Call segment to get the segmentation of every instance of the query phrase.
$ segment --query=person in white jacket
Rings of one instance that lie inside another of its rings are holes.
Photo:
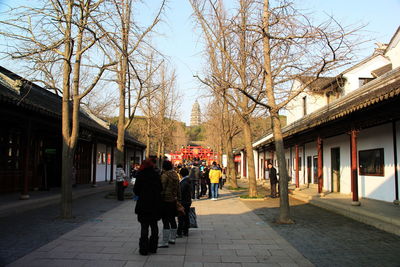
[[[125,172],[121,164],[119,164],[117,165],[116,174],[116,182],[117,194],[117,198],[119,201],[123,201],[124,199],[124,192],[125,188],[123,184],[127,177]]]

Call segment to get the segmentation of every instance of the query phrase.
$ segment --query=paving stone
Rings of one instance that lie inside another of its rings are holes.
[[[276,232],[271,234],[275,241],[277,246],[282,249],[287,256],[300,266],[309,266],[310,262],[317,266],[338,266],[342,267],[363,266],[379,266],[398,267],[400,262],[399,257],[400,237],[329,211],[307,204],[298,200],[291,199],[291,214],[296,223],[292,225],[281,225],[272,223],[279,213],[279,209],[269,201],[265,201],[260,203],[252,202],[246,202],[245,205],[252,209],[257,215],[262,220]],[[277,256],[282,256],[280,250],[270,250],[271,254]],[[309,261],[303,261],[305,256]],[[368,264],[360,264],[365,261]]]
[[[248,264],[252,263],[256,264],[260,263],[266,266],[277,263],[288,264],[303,264],[307,267],[309,262],[288,243],[283,241],[281,237],[273,231],[268,224],[259,224],[260,218],[256,215],[238,199],[230,197],[226,194],[227,198],[222,197],[218,202],[204,201],[194,201],[198,218],[199,228],[190,230],[190,237],[177,239],[176,244],[164,249],[158,249],[158,253],[144,256],[138,254],[138,242],[140,231],[140,225],[132,211],[133,201],[126,201],[102,214],[94,220],[90,220],[74,229],[62,235],[57,239],[13,263],[20,266],[30,258],[30,263],[36,264],[38,261],[46,266],[64,265],[74,266],[70,260],[75,261],[78,266],[192,266],[253,266]],[[292,257],[287,257],[288,252],[293,253]],[[159,229],[162,229],[162,225],[159,221]]]

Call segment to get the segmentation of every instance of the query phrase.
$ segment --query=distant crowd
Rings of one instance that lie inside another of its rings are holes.
[[[171,244],[175,244],[176,238],[181,238],[189,235],[190,220],[189,215],[193,210],[191,208],[192,200],[197,200],[203,198],[208,198],[212,200],[218,200],[218,190],[223,187],[226,180],[225,171],[220,165],[214,162],[208,167],[205,162],[194,161],[186,164],[173,166],[170,160],[164,160],[162,164],[162,171],[157,167],[155,158],[150,158],[143,161],[141,165],[135,165],[130,174],[134,181],[133,191],[136,202],[135,212],[141,227],[141,233],[139,241],[139,254],[144,255],[151,253],[156,253],[158,248],[166,248]],[[124,200],[124,192],[128,178],[120,164],[116,169],[117,196],[118,200]],[[159,237],[158,222],[161,218],[163,225],[162,237],[159,243]],[[178,217],[178,223],[175,221]]]

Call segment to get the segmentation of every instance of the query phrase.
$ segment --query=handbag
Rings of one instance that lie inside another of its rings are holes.
[[[181,203],[178,201],[176,203],[176,207],[178,216],[184,216],[185,214],[185,210]]]
[[[128,187],[129,183],[127,180],[124,180],[123,183],[123,187]]]
[[[190,228],[198,228],[196,212],[195,211],[195,207],[191,207],[189,213]]]

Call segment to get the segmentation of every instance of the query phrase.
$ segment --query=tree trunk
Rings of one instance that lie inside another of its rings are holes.
[[[62,162],[61,185],[61,218],[67,219],[72,217],[72,185],[71,181],[73,158],[73,154],[74,150],[71,146],[70,123],[70,87],[71,83],[70,76],[72,71],[71,64],[72,51],[71,28],[72,7],[73,3],[69,1],[68,6],[68,14],[65,16],[66,20],[65,39],[64,43],[65,47],[64,53],[63,76],[63,86],[62,109],[62,137],[63,141],[62,146]]]
[[[124,149],[125,129],[125,83],[120,82],[120,93],[119,110],[118,127],[117,148],[115,157],[116,159],[116,163],[119,164],[123,164],[124,160]]]
[[[252,197],[256,197],[257,195],[257,186],[255,172],[255,167],[253,150],[252,146],[251,129],[249,121],[245,120],[243,123],[244,137],[246,153],[247,163],[248,169],[247,173],[247,177],[249,182],[249,196]]]
[[[290,210],[288,192],[288,176],[286,164],[284,146],[282,132],[281,128],[281,124],[278,113],[271,113],[273,134],[275,142],[276,151],[276,155],[278,162],[279,173],[280,197],[280,211],[279,216],[277,220],[278,223],[288,224],[293,222],[290,216]]]
[[[270,13],[269,8],[269,0],[264,0],[263,19],[263,26],[264,30],[263,41],[263,50],[266,92],[270,109],[272,128],[274,139],[279,170],[280,198],[280,212],[277,221],[284,224],[293,223],[292,219],[290,218],[290,214],[288,192],[288,177],[286,164],[284,147],[281,124],[274,94],[274,87],[272,77],[270,46],[270,39],[267,33],[269,33],[269,17]]]
[[[62,175],[61,180],[62,178],[61,191],[61,218],[68,219],[72,218],[72,181],[71,183],[72,177],[72,169],[74,156],[74,151],[63,139],[62,156],[63,161],[62,164]]]
[[[234,163],[234,158],[232,146],[232,139],[230,136],[227,141],[227,161],[228,165],[227,167],[229,183],[232,188],[238,188],[237,179],[237,172]]]

